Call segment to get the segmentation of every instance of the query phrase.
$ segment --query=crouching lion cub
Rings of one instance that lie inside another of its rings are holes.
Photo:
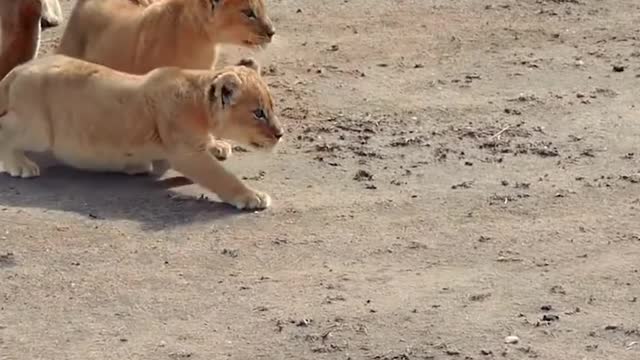
[[[283,135],[283,130],[274,112],[270,91],[259,73],[259,65],[252,59],[246,59],[218,71],[190,70],[168,67],[156,69],[145,75],[134,75],[116,71],[106,67],[61,55],[38,58],[15,68],[0,83],[0,160],[9,174],[16,177],[31,177],[40,175],[39,167],[25,155],[25,151],[43,152],[51,151],[56,158],[71,166],[85,170],[137,172],[151,171],[153,161],[165,161],[188,178],[215,193],[224,201],[242,209],[263,209],[270,205],[270,196],[252,189],[227,170],[212,156],[213,136],[225,138],[260,149],[273,149]]]

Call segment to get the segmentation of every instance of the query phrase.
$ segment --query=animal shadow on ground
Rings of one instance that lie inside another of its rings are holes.
[[[26,207],[74,212],[93,219],[116,220],[128,220],[138,222],[144,230],[157,231],[194,223],[218,220],[243,213],[226,204],[198,198],[198,195],[184,195],[168,189],[168,184],[151,176],[135,176],[113,173],[100,173],[77,170],[57,164],[47,159],[42,160],[39,155],[34,158],[41,167],[42,173],[39,178],[25,179],[13,178],[5,173],[0,173],[0,206]]]

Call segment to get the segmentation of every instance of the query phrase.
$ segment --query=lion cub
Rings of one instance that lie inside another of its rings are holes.
[[[32,59],[37,55],[40,43],[41,27],[50,27],[58,25],[62,17],[60,6],[57,0],[0,0],[0,80],[16,66]]]
[[[218,45],[231,44],[247,47],[262,47],[270,43],[275,31],[271,21],[267,15],[264,0],[77,0],[56,53],[63,54],[107,66],[117,70],[135,74],[144,74],[158,67],[173,66],[189,69],[209,69],[215,66]]]
[[[263,209],[270,205],[270,196],[252,189],[223,167],[211,154],[212,136],[227,138],[256,148],[271,149],[276,146],[284,132],[274,112],[271,94],[259,71],[259,66],[253,59],[246,59],[218,71],[186,70],[173,67],[158,68],[145,75],[134,75],[116,71],[106,67],[61,55],[56,55],[37,59],[17,67],[0,82],[0,159],[10,176],[27,178],[40,175],[39,167],[25,155],[25,151],[43,152],[50,150],[57,159],[76,168],[98,171],[149,171],[154,161],[168,161],[171,167],[239,209]]]

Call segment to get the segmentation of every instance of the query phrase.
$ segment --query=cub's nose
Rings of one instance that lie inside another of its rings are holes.
[[[274,133],[274,137],[277,139],[279,139],[283,137],[284,136],[284,132],[282,130],[278,130]]]
[[[275,35],[275,28],[273,27],[269,27],[266,32],[266,33],[270,39]]]

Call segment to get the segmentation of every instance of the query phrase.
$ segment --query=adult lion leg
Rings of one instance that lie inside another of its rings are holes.
[[[224,201],[234,206],[239,209],[265,209],[270,205],[271,201],[269,195],[250,188],[234,175],[228,171],[213,157],[207,152],[198,152],[187,154],[172,154],[168,157],[172,167],[196,183],[215,193]]]
[[[40,43],[40,37],[41,31],[39,21],[41,13],[40,3],[36,1],[17,2],[18,10],[10,14],[0,14],[0,15],[17,17],[13,19],[0,19],[0,79],[4,78],[13,68],[34,58],[38,54]]]
[[[54,27],[59,25],[63,18],[61,7],[58,0],[42,0],[42,14],[41,23],[43,28]]]

